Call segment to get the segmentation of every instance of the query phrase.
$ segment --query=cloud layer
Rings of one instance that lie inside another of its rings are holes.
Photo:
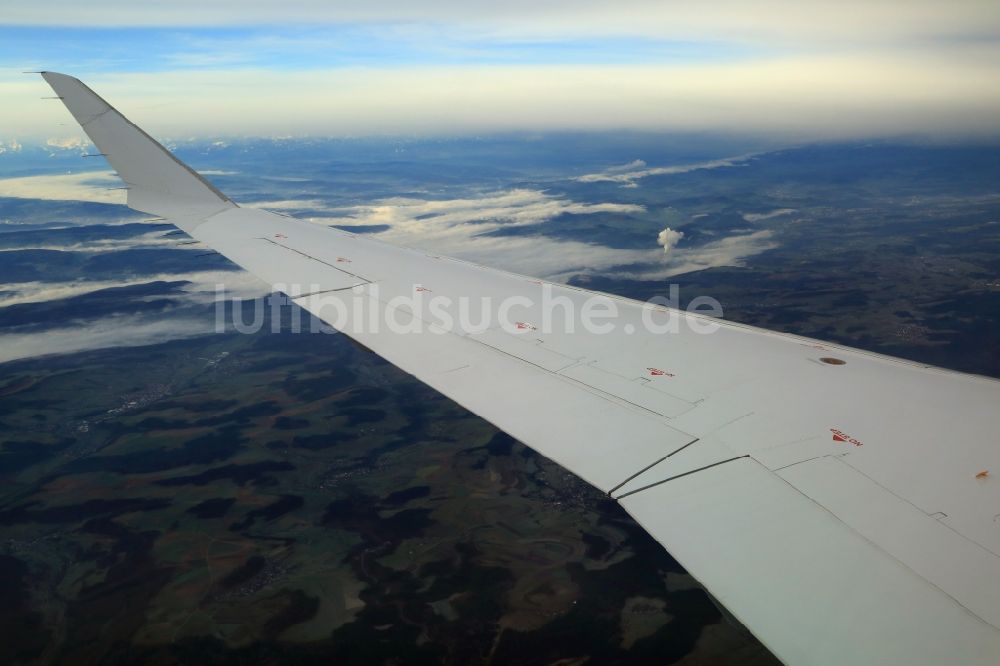
[[[183,273],[169,273],[146,275],[136,278],[123,278],[116,280],[105,280],[83,279],[67,282],[29,282],[7,283],[3,285],[3,292],[0,296],[0,308],[18,304],[42,302],[70,298],[104,289],[144,284],[161,281],[166,282],[184,281],[189,283],[184,289],[187,301],[199,303],[214,303],[216,289],[224,284],[225,298],[256,298],[270,293],[270,287],[248,273],[240,271],[198,271]]]
[[[0,333],[0,363],[43,355],[74,352],[93,349],[154,344],[176,339],[210,334],[214,332],[214,322],[205,318],[167,318],[151,321],[140,317],[121,316],[108,318],[71,327],[45,330],[44,334],[32,333]]]
[[[643,160],[636,160],[628,164],[617,166],[600,173],[586,174],[574,179],[580,182],[609,182],[618,183],[625,187],[637,187],[636,181],[651,176],[668,175],[686,173],[699,170],[738,166],[745,164],[748,158],[728,158],[693,164],[664,167],[649,167]]]
[[[649,249],[619,249],[580,241],[555,239],[531,231],[530,227],[567,213],[582,215],[607,213],[636,214],[645,210],[639,205],[613,203],[584,204],[536,190],[519,189],[475,198],[430,201],[426,200],[395,198],[331,212],[338,216],[311,219],[316,223],[344,225],[388,225],[388,229],[375,235],[381,240],[436,252],[519,273],[563,282],[574,277],[594,275],[649,280],[658,280],[682,273],[716,266],[739,265],[745,258],[774,247],[770,232],[765,231],[738,235],[691,249],[675,249],[666,257],[651,234]],[[494,233],[521,226],[525,233],[515,235]],[[683,234],[668,229],[670,242],[675,244]],[[302,208],[315,208],[316,201],[304,200]],[[294,209],[294,202],[281,202]]]
[[[120,179],[105,171],[100,172],[84,172],[65,174],[50,174],[0,179],[0,197],[54,201],[58,200],[77,201],[110,204],[125,204],[126,197]]]
[[[556,280],[599,274],[640,279],[661,279],[681,273],[716,266],[737,265],[745,258],[774,247],[767,232],[743,234],[690,249],[676,248],[684,233],[666,228],[650,241],[650,249],[617,249],[580,241],[548,238],[527,228],[563,215],[640,214],[646,209],[639,205],[623,203],[583,203],[524,187],[466,198],[435,200],[396,197],[347,208],[331,209],[322,199],[293,199],[256,202],[252,207],[329,212],[328,216],[311,218],[315,223],[346,226],[386,226],[376,237],[390,242],[421,248],[520,273]],[[0,179],[0,196],[53,200],[57,199],[118,204],[123,192],[104,189],[116,179],[98,171],[73,174],[47,175]],[[64,284],[20,283],[0,305],[59,298],[109,286],[83,281]],[[683,173],[694,169],[723,167],[741,163],[738,158],[693,165],[661,168],[634,163],[583,178],[628,183],[648,175]],[[106,252],[137,247],[173,247],[177,242],[155,232],[127,239],[90,242],[86,244],[56,248]],[[187,279],[197,284],[189,290],[193,295],[207,291],[216,273],[198,273],[186,275],[164,275],[140,281]],[[248,294],[255,294],[260,285],[240,287]],[[508,233],[515,227],[526,228],[523,236]],[[233,280],[231,273],[220,283]]]
[[[638,223],[649,215],[643,205],[615,202],[582,202],[536,189],[517,188],[450,199],[390,198],[344,208],[334,208],[321,199],[287,199],[257,202],[258,207],[316,211],[326,215],[312,218],[315,223],[383,229],[375,234],[380,239],[459,257],[482,264],[560,281],[597,276],[658,280],[684,272],[718,266],[739,265],[744,258],[774,247],[770,232],[743,233],[693,248],[676,248],[684,233],[667,228],[656,238],[650,233],[649,248],[623,249],[577,240],[545,236],[544,223],[559,219],[573,220],[583,216],[633,217]],[[188,281],[183,290],[171,292],[169,315],[164,319],[123,313],[106,316],[103,311],[45,330],[44,335],[24,332],[16,326],[0,334],[0,362],[33,356],[107,347],[149,344],[212,332],[198,310],[220,297],[216,286],[225,285],[224,298],[252,298],[264,295],[270,288],[244,272],[208,270],[134,276],[124,270],[121,279],[82,279],[62,282],[36,281],[5,284],[0,295],[0,308],[75,298],[98,290],[157,282]],[[101,171],[0,179],[0,196],[34,199],[114,203],[106,187],[115,181]],[[145,248],[176,247],[176,237],[164,237],[162,229],[121,238],[99,238],[52,245],[50,249],[103,253]],[[608,170],[609,175],[625,175],[631,180],[648,175],[680,172],[707,165],[664,170],[635,162]],[[729,160],[707,166],[730,165]]]

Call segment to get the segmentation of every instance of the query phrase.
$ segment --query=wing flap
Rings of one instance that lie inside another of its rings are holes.
[[[983,547],[955,532],[942,521],[944,514],[929,515],[880,486],[844,462],[843,458],[826,456],[790,466],[778,472],[779,476],[813,501],[822,506],[865,539],[878,544],[883,551],[938,588],[943,590],[959,604],[996,626],[1000,626],[1000,588],[983,582],[1000,580],[1000,560]]]
[[[656,486],[619,500],[626,510],[698,579],[704,581],[717,599],[760,638],[780,659],[789,664],[996,664],[1000,649],[1000,634],[946,594],[750,458],[743,458]]]

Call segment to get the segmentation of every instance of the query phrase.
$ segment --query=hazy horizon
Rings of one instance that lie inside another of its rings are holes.
[[[744,135],[794,143],[907,136],[943,140],[992,140],[1000,137],[1000,6],[976,1],[943,4],[928,2],[768,2],[751,8],[727,1],[692,7],[680,2],[548,3],[542,8],[521,1],[479,6],[443,0],[415,6],[391,0],[354,8],[304,0],[288,2],[198,3],[187,0],[156,6],[112,1],[81,6],[61,0],[43,5],[19,2],[7,7],[0,25],[0,139],[24,141],[81,136],[58,104],[37,98],[52,94],[42,80],[20,72],[43,69],[76,75],[156,136],[443,136],[501,132],[638,131]]]

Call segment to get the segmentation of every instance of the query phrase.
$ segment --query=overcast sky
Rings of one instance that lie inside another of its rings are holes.
[[[475,2],[469,0],[267,1],[172,0],[168,3],[5,0],[0,17],[0,140],[67,138],[78,134],[57,102],[38,99],[50,93],[39,77],[21,75],[22,70],[46,69],[78,75],[132,119],[157,136],[431,134],[476,133],[501,130],[622,129],[748,133],[798,141],[912,135],[939,138],[1000,136],[1000,3],[995,0],[818,2],[812,0],[739,2],[655,0],[550,0]]]

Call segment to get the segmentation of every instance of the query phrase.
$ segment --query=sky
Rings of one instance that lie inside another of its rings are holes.
[[[39,77],[22,71],[53,70],[78,76],[153,135],[166,138],[249,136],[463,135],[503,131],[618,130],[721,133],[806,141],[902,136],[940,139],[1000,137],[1000,4],[994,0],[842,0],[837,2],[762,0],[756,2],[653,0],[551,0],[475,2],[468,0],[371,0],[366,3],[310,0],[176,0],[164,3],[5,0],[0,21],[0,141],[68,140],[80,135],[56,101],[39,99],[51,93]]]

